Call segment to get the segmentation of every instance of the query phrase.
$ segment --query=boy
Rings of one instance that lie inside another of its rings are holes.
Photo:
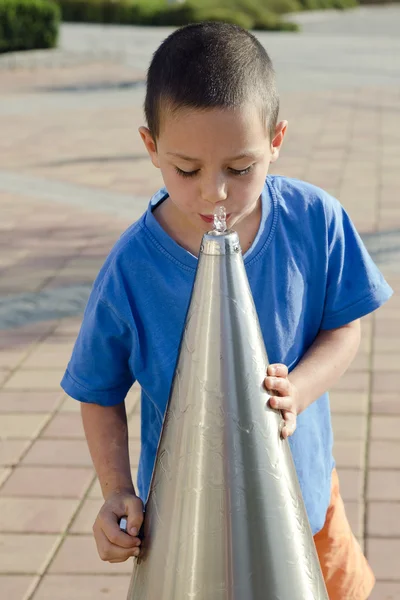
[[[80,401],[86,436],[105,500],[93,528],[100,558],[115,563],[139,554],[139,531],[175,366],[203,233],[212,228],[212,216],[217,206],[226,206],[228,226],[238,231],[247,272],[270,361],[265,382],[271,406],[281,409],[286,423],[282,435],[288,436],[329,595],[332,600],[366,600],[374,584],[373,575],[347,523],[332,457],[332,434],[327,391],[346,370],[359,348],[360,318],[377,308],[391,296],[391,290],[368,255],[347,214],[337,201],[321,190],[303,182],[267,175],[270,162],[277,160],[288,122],[278,120],[278,101],[271,62],[264,49],[251,34],[235,26],[213,23],[187,26],[170,35],[157,50],[149,67],[145,108],[148,127],[140,127],[140,134],[153,163],[161,171],[166,187],[154,196],[145,215],[126,231],[110,253],[95,282],[72,357],[62,382],[65,392]],[[131,481],[124,398],[135,379],[141,384],[142,447],[138,476],[138,496]],[[128,534],[119,530],[118,520],[127,514]]]

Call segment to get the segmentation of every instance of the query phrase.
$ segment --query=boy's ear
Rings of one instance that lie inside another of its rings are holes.
[[[275,130],[275,134],[272,140],[271,145],[271,162],[275,162],[278,158],[285,134],[287,129],[288,123],[287,121],[280,121],[276,126]]]
[[[147,127],[142,126],[139,128],[139,132],[148,153],[151,159],[154,166],[160,168],[158,157],[157,148],[156,143],[150,131]]]

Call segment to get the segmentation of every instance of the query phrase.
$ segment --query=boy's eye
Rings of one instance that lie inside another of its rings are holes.
[[[245,169],[239,170],[234,169],[230,168],[229,170],[233,175],[242,176],[247,174],[252,170],[253,166],[254,165],[251,165]]]
[[[188,171],[190,172],[184,171],[182,170],[177,167],[175,167],[176,173],[183,177],[188,178],[195,176],[198,172],[200,170]]]

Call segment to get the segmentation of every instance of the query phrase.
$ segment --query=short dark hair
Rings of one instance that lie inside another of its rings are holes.
[[[264,47],[251,33],[236,25],[216,22],[189,25],[178,29],[165,39],[154,54],[147,75],[147,89],[144,109],[148,126],[155,140],[159,134],[163,109],[176,110],[183,108],[205,109],[214,108],[235,108],[249,101],[260,103],[261,116],[268,129],[272,140],[278,117],[279,107],[279,100],[275,85],[275,75],[271,61]]]

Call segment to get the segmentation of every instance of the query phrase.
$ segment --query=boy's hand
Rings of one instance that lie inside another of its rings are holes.
[[[297,388],[288,380],[288,368],[282,364],[273,364],[268,366],[267,371],[267,376],[265,380],[265,386],[267,391],[271,396],[269,403],[272,408],[281,410],[285,423],[281,433],[282,437],[286,438],[293,434],[296,428],[296,421],[298,409],[298,395]]]
[[[99,555],[102,560],[112,563],[122,562],[126,560],[130,557],[139,555],[139,546],[141,542],[137,536],[143,521],[143,503],[135,494],[130,491],[124,492],[115,492],[109,496],[101,508],[93,526],[93,531]],[[122,516],[127,517],[127,533],[123,532],[119,526],[119,521]]]

